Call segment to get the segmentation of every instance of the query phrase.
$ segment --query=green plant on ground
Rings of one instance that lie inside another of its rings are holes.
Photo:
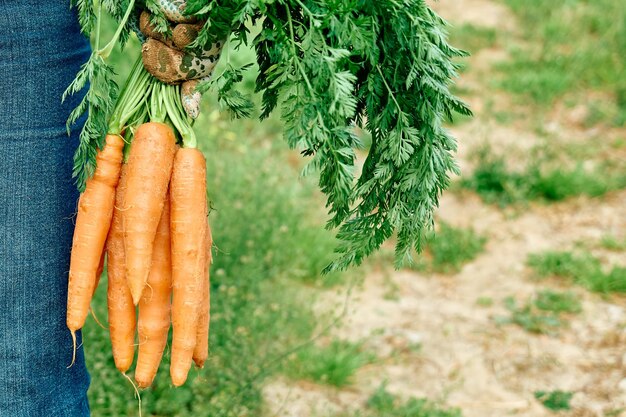
[[[401,400],[386,390],[385,384],[383,384],[369,397],[366,407],[362,410],[336,415],[333,417],[462,417],[461,411],[457,409],[444,407],[426,399],[421,399],[411,398],[405,401]]]
[[[454,273],[460,271],[463,265],[475,259],[478,255],[484,251],[487,238],[478,234],[472,229],[455,228],[444,222],[440,222],[438,230],[427,237],[423,254],[413,267],[414,269],[432,271],[440,273]]]
[[[592,171],[585,169],[579,164],[572,168],[552,167],[553,163],[550,157],[543,155],[537,155],[530,164],[520,171],[513,171],[509,169],[505,160],[502,156],[494,155],[489,147],[482,147],[476,154],[476,168],[469,177],[462,178],[460,183],[461,187],[476,192],[485,202],[502,206],[534,200],[559,201],[576,196],[585,195],[591,197],[599,197],[611,191],[626,187],[626,177],[622,175],[622,171],[605,163]]]
[[[494,302],[493,298],[489,297],[481,296],[476,300],[476,304],[481,307],[489,307],[493,306]]]
[[[475,192],[487,203],[496,204],[503,206],[525,200],[529,192],[529,186],[523,174],[510,171],[504,158],[493,155],[489,147],[483,147],[475,154],[476,167],[471,176],[462,178],[460,184],[462,188],[469,189]]]
[[[626,268],[615,266],[606,273],[599,259],[586,252],[575,253],[566,251],[564,252],[548,252],[529,255],[527,264],[534,269],[538,276],[543,277],[556,276],[570,279],[574,282],[585,287],[591,291],[602,293],[626,293]]]
[[[539,168],[534,168],[534,172],[530,172],[529,177],[537,179],[531,183],[530,196],[531,199],[544,199],[550,201],[560,201],[574,196],[583,195],[591,197],[596,197],[601,196],[613,190],[622,188],[626,186],[626,182],[622,175],[613,176],[599,168],[594,173],[584,169],[579,163],[574,169],[558,169],[545,172],[541,172]]]
[[[478,26],[466,23],[459,26],[453,26],[450,32],[450,38],[452,43],[465,50],[473,54],[482,49],[496,46],[498,39],[498,33],[496,29],[492,28]]]
[[[505,307],[512,314],[507,317],[496,317],[495,321],[499,324],[515,324],[521,327],[525,330],[532,333],[554,335],[558,334],[559,328],[567,323],[559,317],[559,315],[552,312],[545,312],[540,310],[531,302],[526,303],[525,305],[520,307],[514,297],[507,297],[504,301]]]
[[[539,104],[550,104],[556,99],[569,92],[580,93],[590,89],[610,94],[613,111],[607,112],[608,121],[618,125],[626,122],[626,80],[623,76],[626,71],[626,62],[619,58],[626,49],[626,3],[622,1],[600,0],[591,2],[584,0],[553,0],[548,2],[520,0],[504,0],[520,20],[526,44],[524,48],[512,51],[512,60],[501,65],[504,72],[503,87],[511,92],[528,97]]]
[[[568,322],[567,314],[577,314],[582,312],[582,305],[578,297],[573,292],[558,292],[548,289],[537,292],[530,300],[520,307],[514,297],[507,297],[504,301],[505,306],[511,314],[509,317],[499,317],[495,320],[501,324],[516,324],[528,331],[533,333],[544,334],[557,334],[560,327],[566,326]]]
[[[535,398],[541,402],[546,408],[552,411],[562,411],[571,409],[570,402],[573,397],[574,393],[564,391],[556,390],[548,392],[542,391],[536,391],[534,394]]]
[[[613,251],[626,251],[626,238],[619,239],[613,235],[607,235],[602,238],[601,242],[601,246],[606,249]]]
[[[562,313],[569,313],[576,314],[582,312],[582,305],[577,295],[571,292],[557,292],[549,289],[540,291],[537,293],[533,301],[534,306],[540,310],[547,311],[559,314]]]
[[[363,415],[370,417],[378,416],[391,417],[461,417],[461,412],[456,409],[445,409],[425,399],[419,399],[411,398],[404,402],[400,401],[398,398],[387,391],[384,385],[381,385],[368,400],[367,405],[367,413]]]
[[[374,356],[364,351],[362,345],[340,340],[334,340],[327,346],[308,345],[294,354],[290,361],[286,363],[285,373],[290,377],[296,379],[307,379],[318,383],[341,387],[350,384],[354,375],[358,369],[374,360]]]

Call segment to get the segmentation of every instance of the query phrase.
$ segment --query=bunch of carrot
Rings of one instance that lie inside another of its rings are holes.
[[[211,259],[211,234],[207,219],[206,176],[205,158],[197,148],[193,130],[180,102],[179,87],[162,84],[147,73],[139,60],[121,93],[112,116],[104,147],[97,154],[97,166],[79,201],[70,265],[67,312],[67,324],[76,345],[76,331],[82,328],[90,309],[90,302],[97,286],[105,255],[108,269],[108,321],[114,361],[120,371],[125,374],[133,364],[136,345],[139,349],[134,377],[140,387],[150,386],[159,367],[168,338],[170,322],[173,326],[170,373],[173,384],[180,387],[185,382],[193,361],[201,368],[208,356],[209,306],[209,280],[208,269]]]

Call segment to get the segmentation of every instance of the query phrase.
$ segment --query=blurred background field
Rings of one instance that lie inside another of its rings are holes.
[[[320,271],[332,259],[335,242],[332,231],[325,230],[324,199],[315,187],[315,177],[300,178],[305,160],[282,141],[278,121],[232,120],[218,109],[215,98],[208,97],[195,128],[208,162],[208,192],[212,202],[211,220],[215,245],[212,279],[211,357],[204,370],[193,370],[186,386],[174,389],[168,381],[168,356],[153,387],[142,392],[143,416],[174,417],[461,417],[543,416],[626,417],[626,58],[626,1],[612,0],[442,0],[431,4],[448,22],[452,43],[471,52],[453,90],[471,104],[475,118],[458,118],[449,127],[459,142],[458,158],[462,173],[442,200],[436,232],[411,267],[394,271],[392,247],[385,248],[365,265],[347,273],[321,277]],[[90,319],[83,334],[92,382],[89,396],[94,417],[138,415],[133,389],[114,368],[107,331]],[[106,285],[100,285],[93,308],[98,317],[106,319]],[[136,44],[115,57],[128,68],[137,55]],[[251,50],[226,53],[223,60],[248,62]],[[254,70],[248,71],[246,88],[251,89]]]

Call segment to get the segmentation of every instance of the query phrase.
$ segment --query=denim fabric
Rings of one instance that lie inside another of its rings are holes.
[[[75,14],[69,7],[69,0],[0,0],[0,417],[81,417],[89,415],[86,393],[89,382],[82,349],[78,351],[76,364],[71,369],[72,343],[65,321],[66,295],[73,222],[78,195],[71,177],[73,152],[77,143],[77,133],[68,138],[64,124],[70,111],[81,97],[76,97],[61,105],[60,96],[90,52],[88,42],[80,35]]]

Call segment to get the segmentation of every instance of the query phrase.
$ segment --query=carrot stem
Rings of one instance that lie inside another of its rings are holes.
[[[150,97],[149,111],[150,113],[150,121],[155,122],[163,123],[168,115],[167,112],[164,101],[164,97],[163,90],[169,86],[163,84],[158,81],[154,80]]]
[[[191,119],[181,109],[183,108],[180,97],[180,86],[173,86],[163,85],[162,92],[162,98],[169,117],[182,138],[184,148],[197,148],[197,140],[189,119]]]
[[[135,0],[130,0],[126,11],[124,16],[119,24],[115,33],[112,38],[107,45],[103,48],[98,50],[98,55],[100,55],[103,59],[107,59],[113,50],[132,11],[134,6]]]
[[[122,90],[109,123],[109,134],[120,134],[123,129],[136,112],[143,106],[151,86],[151,76],[143,67],[141,56],[135,63],[127,81]]]

